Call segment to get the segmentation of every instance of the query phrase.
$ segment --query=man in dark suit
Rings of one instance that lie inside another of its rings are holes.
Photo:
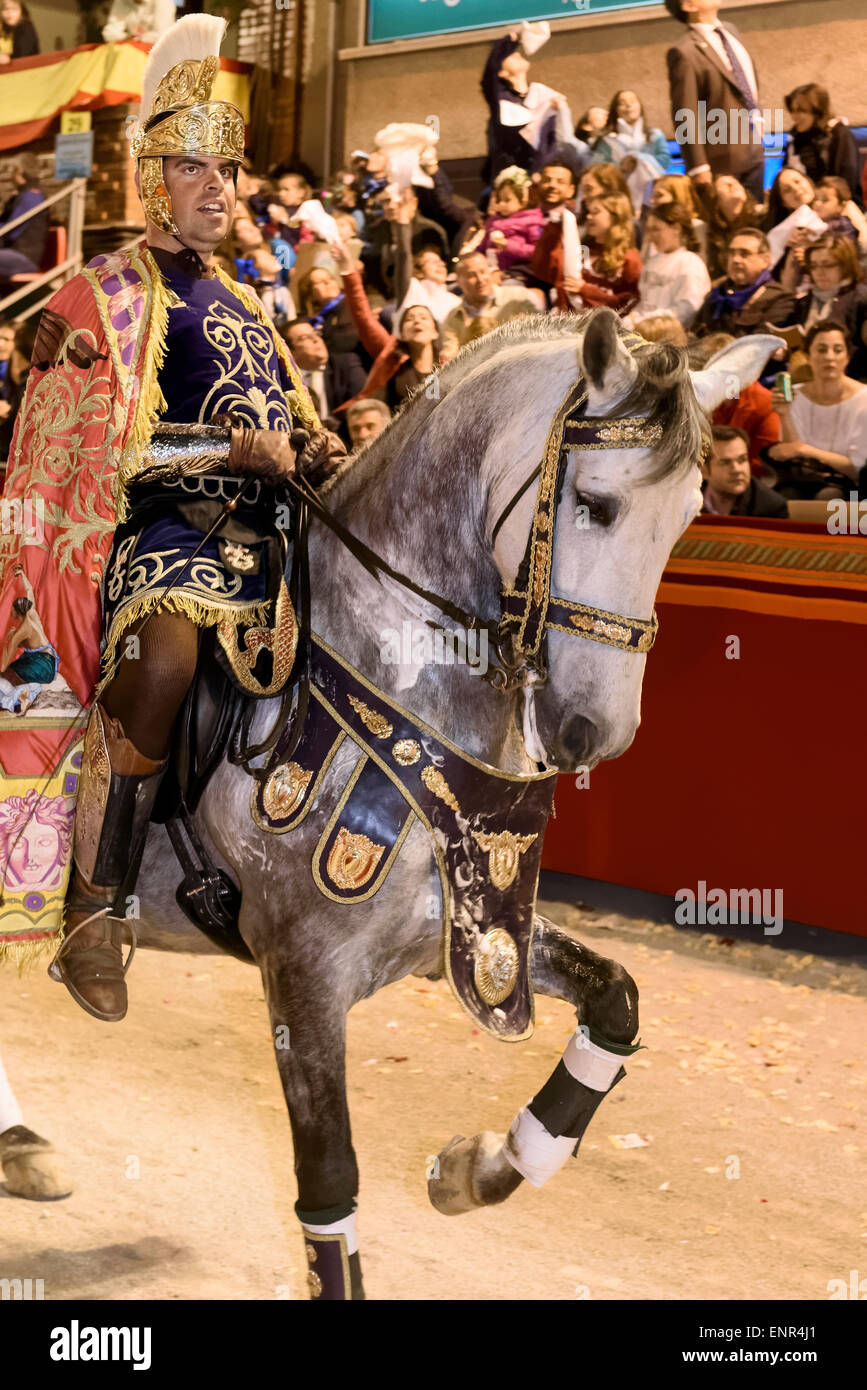
[[[762,120],[758,104],[758,81],[750,55],[734,26],[718,23],[719,0],[664,0],[668,11],[688,29],[683,38],[667,52],[672,117],[688,174],[699,182],[709,182],[722,173],[736,177],[760,204],[764,199],[764,163],[762,141]]]
[[[335,411],[362,391],[368,376],[355,352],[331,354],[323,338],[309,322],[300,319],[288,325],[285,334],[286,341],[321,419],[329,419],[329,427],[351,448],[351,442],[344,415],[334,416]]]
[[[765,517],[787,517],[788,511],[787,500],[752,475],[749,454],[749,439],[745,431],[733,426],[714,426],[712,430],[713,443],[711,455],[702,469],[704,475],[703,492],[703,512],[721,515]]]

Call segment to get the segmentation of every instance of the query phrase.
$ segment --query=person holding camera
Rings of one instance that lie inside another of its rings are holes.
[[[781,419],[782,440],[764,451],[764,457],[775,467],[781,464],[781,489],[822,499],[845,496],[844,482],[856,483],[867,458],[867,385],[846,375],[852,346],[845,325],[833,320],[821,320],[809,330],[804,341],[813,380],[794,386],[791,402],[784,390],[774,389],[771,400]]]

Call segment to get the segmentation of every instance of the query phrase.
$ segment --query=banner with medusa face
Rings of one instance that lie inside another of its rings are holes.
[[[0,905],[0,960],[11,959],[20,965],[56,946],[69,872],[74,814],[84,738],[79,736],[63,753],[50,776],[34,788],[32,775],[11,776],[6,772],[2,779],[3,798],[0,802],[0,862],[4,867],[3,899]]]

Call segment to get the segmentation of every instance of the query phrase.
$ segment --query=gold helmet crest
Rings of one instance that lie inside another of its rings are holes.
[[[219,67],[219,50],[227,25],[224,19],[210,15],[190,15],[179,19],[153,47],[143,77],[140,116],[130,136],[130,155],[138,161],[141,199],[147,217],[170,234],[178,236],[163,172],[163,159],[168,156],[195,155],[229,159],[240,163],[244,154],[244,119],[241,111],[230,102],[211,100],[211,92]]]

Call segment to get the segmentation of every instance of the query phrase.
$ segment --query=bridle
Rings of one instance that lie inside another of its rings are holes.
[[[538,484],[531,530],[514,585],[502,590],[500,622],[492,623],[414,582],[410,577],[397,570],[345,528],[329,510],[307,480],[297,474],[287,481],[300,503],[327,526],[371,573],[386,575],[468,631],[486,631],[495,658],[483,678],[504,694],[524,686],[540,686],[547,680],[546,634],[549,629],[637,653],[646,653],[653,645],[657,628],[655,613],[649,620],[629,617],[550,594],[554,530],[566,463],[570,452],[599,449],[652,447],[662,436],[662,427],[637,416],[616,420],[604,417],[588,418],[583,414],[588,394],[584,380],[578,379],[559,408],[549,432],[542,460],[505,505],[492,531],[492,545],[509,515],[537,478]]]
[[[310,582],[308,545],[310,516],[316,516],[376,580],[385,575],[467,631],[487,633],[488,665],[482,676],[497,692],[509,694],[521,689],[528,695],[548,683],[547,632],[553,630],[638,654],[649,652],[658,630],[655,612],[650,619],[632,618],[550,594],[554,529],[568,454],[572,451],[649,448],[662,438],[662,426],[640,417],[585,417],[584,410],[588,395],[583,378],[577,379],[560,406],[549,431],[542,460],[507,503],[493,528],[491,544],[523,495],[539,479],[530,534],[514,585],[502,590],[500,619],[495,623],[471,613],[449,599],[416,583],[350,532],[329,510],[312,484],[297,472],[284,482],[296,500],[290,594],[299,621],[298,665],[284,693],[278,717],[264,741],[254,746],[248,741],[256,702],[249,702],[231,741],[228,757],[259,780],[292,754],[302,734],[309,696],[310,674]],[[269,754],[265,768],[254,769],[251,763],[263,754]],[[291,713],[292,687],[298,682]]]

